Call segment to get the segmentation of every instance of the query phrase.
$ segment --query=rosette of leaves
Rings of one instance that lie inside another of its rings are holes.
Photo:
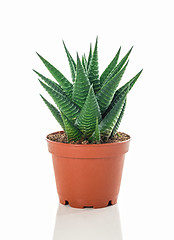
[[[52,98],[55,104],[55,106],[47,100],[41,95],[43,100],[57,121],[61,126],[66,134],[69,142],[72,141],[76,141],[80,139],[87,140],[91,143],[100,143],[101,138],[107,139],[111,138],[116,134],[124,113],[126,105],[126,101],[127,95],[141,74],[142,70],[136,74],[133,78],[121,87],[118,88],[120,82],[128,64],[128,58],[131,52],[132,47],[128,52],[119,62],[121,47],[119,49],[113,59],[100,76],[99,77],[98,56],[98,39],[96,39],[94,50],[92,50],[92,44],[90,47],[88,58],[84,54],[80,60],[78,53],[77,56],[77,60],[75,61],[68,50],[64,42],[63,43],[68,60],[72,77],[72,81],[70,81],[57,69],[45,59],[41,55],[37,54],[53,77],[54,81],[46,77],[34,70],[34,71],[39,77],[39,82]]]

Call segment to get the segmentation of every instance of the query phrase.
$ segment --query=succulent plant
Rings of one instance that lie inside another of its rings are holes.
[[[132,47],[128,52],[118,63],[121,47],[119,49],[115,56],[99,78],[98,55],[98,39],[97,37],[93,52],[91,43],[88,59],[84,54],[80,60],[78,53],[77,56],[77,61],[75,62],[63,41],[63,43],[68,60],[72,77],[72,81],[70,81],[58,70],[46,60],[41,55],[37,54],[55,80],[55,82],[34,70],[34,72],[40,77],[39,82],[52,98],[56,106],[56,107],[48,101],[41,95],[40,95],[47,106],[66,134],[68,141],[76,141],[79,139],[85,139],[92,143],[100,143],[101,138],[107,139],[111,138],[116,134],[124,113],[126,105],[126,99],[127,95],[141,74],[142,70],[123,86],[117,89],[119,84],[128,64],[128,58],[131,52]]]

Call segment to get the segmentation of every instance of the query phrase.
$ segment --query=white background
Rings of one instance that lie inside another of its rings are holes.
[[[0,8],[1,38],[0,50],[1,106],[1,114],[0,189],[0,239],[4,240],[19,239],[17,240],[84,239],[153,240],[174,239],[173,227],[174,223],[174,187],[173,140],[174,136],[173,125],[173,88],[174,66],[173,62],[174,48],[173,23],[174,23],[172,1],[149,0],[143,1],[111,1],[77,1],[51,1],[23,1],[18,0],[14,1],[3,1]],[[37,77],[32,71],[32,67],[45,75],[50,76],[35,53],[37,51],[52,63],[69,78],[70,74],[68,64],[62,43],[63,38],[74,58],[77,50],[81,54],[88,51],[90,41],[94,44],[97,34],[99,38],[99,52],[100,74],[114,56],[120,45],[122,46],[122,56],[134,45],[130,58],[129,65],[122,81],[122,85],[143,68],[143,73],[129,95],[126,112],[119,130],[129,133],[132,138],[130,150],[126,157],[118,206],[97,210],[90,209],[82,210],[76,210],[69,207],[58,206],[58,200],[54,178],[51,157],[47,150],[45,136],[49,133],[60,129],[55,120],[48,111],[40,98],[39,93],[46,95],[37,81]]]

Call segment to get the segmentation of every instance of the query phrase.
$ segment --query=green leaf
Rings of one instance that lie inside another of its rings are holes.
[[[87,66],[87,70],[89,70],[89,66],[91,61],[92,55],[92,44],[90,44],[90,49],[88,59]]]
[[[99,143],[101,138],[100,136],[100,132],[98,124],[98,118],[96,118],[96,122],[95,135],[95,139],[97,143]]]
[[[113,76],[119,72],[126,62],[131,52],[133,47],[128,51],[128,52],[122,59],[119,63],[111,72],[105,80],[104,79],[103,85],[109,81]]]
[[[76,64],[68,50],[63,40],[63,43],[65,50],[68,60],[70,68],[72,79],[73,83],[75,80],[76,66]]]
[[[76,79],[74,85],[73,91],[73,95],[72,97],[74,102],[75,102],[81,109],[84,104],[90,87],[90,83],[88,78],[80,61],[78,54],[77,55],[77,66]]]
[[[68,119],[61,111],[61,114],[65,128],[66,136],[67,134],[68,141],[76,141],[81,138],[82,134],[81,131]]]
[[[111,137],[113,137],[116,133],[119,127],[124,114],[126,106],[126,98],[122,109],[118,119],[115,125],[111,134]]]
[[[64,124],[60,113],[56,107],[55,107],[50,103],[40,94],[41,97],[48,108],[51,112],[52,114],[63,129],[64,129]]]
[[[117,96],[121,94],[120,93],[124,92],[125,88],[126,90],[129,85],[129,92],[131,90],[137,80],[141,74],[143,70],[143,69],[137,74],[129,81],[124,85],[117,90],[115,95]]]
[[[94,92],[96,93],[100,88],[99,72],[98,65],[98,39],[97,37],[95,46],[91,61],[90,62],[88,74],[88,77],[91,84],[93,84]]]
[[[82,56],[82,64],[85,71],[86,73],[87,71],[87,62],[85,54]]]
[[[71,97],[72,95],[72,91],[73,85],[65,78],[63,74],[52,65],[50,63],[37,53],[37,54],[48,70],[60,85],[61,87],[67,95]]]
[[[106,116],[106,115],[112,108],[115,104],[120,98],[127,90],[129,87],[129,91],[131,90],[137,80],[141,74],[143,70],[143,69],[129,81],[127,83],[117,90],[114,96],[110,105],[104,114],[103,117]]]
[[[45,77],[41,74],[34,70],[33,70],[41,79],[45,81],[46,84],[47,82],[47,86],[48,84],[51,88],[57,92],[58,92],[64,95],[65,93],[61,87],[56,83],[48,78]]]
[[[90,136],[94,131],[95,130],[96,122],[96,117],[100,123],[102,117],[101,116],[101,115],[98,103],[96,99],[92,85],[89,90],[89,92],[83,107],[81,111],[76,120],[76,123],[75,123],[79,129],[83,132],[86,137]]]
[[[40,83],[43,87],[49,94],[52,98],[60,110],[62,112],[67,116],[69,120],[74,121],[75,121],[76,118],[80,111],[79,107],[68,98],[60,93],[58,92],[57,92],[39,80]]]
[[[96,118],[96,125],[95,130],[92,135],[88,138],[88,141],[91,143],[95,141],[96,143],[100,143],[101,138],[100,133],[98,122],[98,118]]]
[[[106,69],[105,69],[100,78],[100,84],[102,85],[105,80],[111,72],[112,72],[116,65],[117,64],[121,49],[121,46],[113,59]]]
[[[97,95],[96,95],[99,106],[100,106],[101,112],[103,114],[109,106],[112,100],[117,88],[124,73],[128,63],[128,61],[125,66],[109,81],[104,85],[103,86],[100,90],[101,91],[98,91]]]
[[[99,127],[98,122],[98,118],[96,118],[96,125],[94,135],[94,140],[98,143],[99,143],[101,139]]]
[[[127,94],[129,90],[127,90],[127,92],[125,92],[119,100],[120,101],[117,101],[111,110],[104,118],[99,125],[99,129],[100,129],[101,136],[103,136],[107,138],[109,138],[117,121],[118,121],[120,114],[124,105],[124,104],[126,97]]]

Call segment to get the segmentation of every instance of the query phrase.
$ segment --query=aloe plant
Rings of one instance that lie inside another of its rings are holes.
[[[34,70],[34,71],[39,77],[39,82],[52,98],[56,106],[55,106],[49,102],[41,95],[44,102],[65,132],[69,141],[76,141],[80,139],[88,140],[91,143],[100,143],[101,138],[107,139],[111,138],[116,134],[124,113],[126,105],[126,101],[127,95],[141,74],[142,70],[129,81],[118,89],[119,84],[128,65],[128,58],[132,50],[132,47],[125,56],[118,62],[121,50],[121,46],[115,56],[103,73],[99,77],[98,56],[98,37],[93,51],[91,43],[88,59],[84,53],[81,60],[77,53],[77,61],[74,60],[67,48],[64,42],[63,43],[68,60],[72,77],[72,81],[69,81],[64,75],[45,59],[37,53],[39,57],[53,77],[54,77],[55,81],[53,81]]]

